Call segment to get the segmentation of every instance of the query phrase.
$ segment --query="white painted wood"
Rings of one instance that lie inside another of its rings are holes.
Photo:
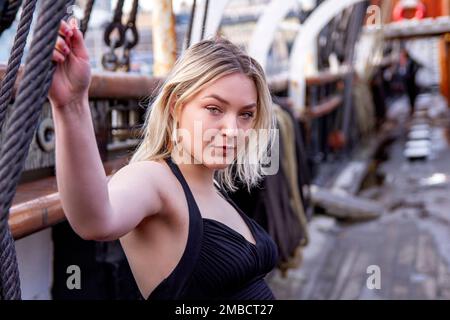
[[[305,91],[306,87],[305,76],[305,66],[313,64],[312,70],[317,70],[316,60],[312,59],[308,60],[308,56],[315,54],[316,39],[321,30],[335,17],[341,12],[347,8],[363,0],[327,0],[319,5],[312,13],[302,26],[294,42],[290,60],[290,81],[289,86],[290,98],[294,101],[295,112],[298,116],[303,111],[305,104]]]
[[[275,37],[276,32],[280,24],[292,8],[308,0],[286,0],[282,1],[276,0],[272,0],[270,4],[268,5],[259,19],[252,34],[248,49],[248,53],[259,62],[264,69],[266,69],[267,61],[267,56]]]
[[[230,0],[210,0],[208,7],[207,19],[206,19],[204,35],[203,39],[206,39],[216,35],[220,25],[224,11],[229,1]],[[193,26],[192,31],[191,44],[194,44],[202,40],[202,26],[204,14],[205,10],[206,0],[198,0],[196,6],[194,17]]]

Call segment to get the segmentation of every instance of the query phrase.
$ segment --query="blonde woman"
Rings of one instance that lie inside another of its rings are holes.
[[[90,81],[90,69],[88,56],[81,32],[63,21],[52,59],[58,64],[49,95],[55,123],[56,139],[56,169],[59,192],[65,214],[74,231],[84,239],[100,241],[120,240],[140,292],[144,299],[274,299],[273,295],[263,278],[277,263],[278,253],[274,242],[258,224],[243,213],[226,195],[225,189],[233,190],[238,182],[248,187],[256,184],[263,173],[261,165],[264,153],[271,144],[271,134],[264,139],[253,140],[255,136],[244,133],[274,129],[270,96],[263,71],[256,61],[246,55],[228,41],[221,39],[203,41],[191,47],[179,59],[147,113],[142,142],[128,164],[120,170],[108,181],[97,148],[88,101],[88,89]]]

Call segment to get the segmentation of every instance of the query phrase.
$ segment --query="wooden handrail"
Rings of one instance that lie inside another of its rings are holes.
[[[156,94],[158,88],[164,80],[163,78],[159,78],[136,74],[121,72],[110,72],[102,71],[100,72],[93,72],[89,92],[89,97],[93,99],[108,99],[112,98],[123,99],[141,99]],[[278,92],[287,89],[288,81],[288,73],[268,77],[269,86],[273,92]],[[15,95],[20,82],[23,76],[23,68],[21,66],[13,93]],[[0,81],[3,79],[6,69],[5,65],[0,64]]]
[[[131,99],[135,98],[139,99],[148,96],[153,93],[162,82],[163,78],[150,77],[136,74],[121,72],[110,72],[103,71],[99,72],[93,72],[89,92],[89,97],[95,99],[105,99],[112,98]],[[19,84],[23,76],[23,65],[19,70],[18,77],[14,89],[14,95],[15,95]],[[6,66],[0,64],[0,81],[4,77],[6,70]]]
[[[418,38],[426,38],[445,35],[445,34],[450,32],[450,17],[445,15],[438,17],[430,17],[420,20],[418,19],[406,20],[395,22],[391,22],[383,25],[381,30],[380,26],[375,24],[370,24],[363,27],[363,33],[368,34],[381,32],[385,40],[396,40],[400,39],[402,40]]]
[[[161,85],[164,79],[129,73],[121,72],[111,72],[101,71],[99,72],[93,72],[91,83],[89,90],[89,97],[93,99],[141,99],[153,95],[157,92],[157,88]],[[306,78],[306,85],[319,85],[334,82],[340,80],[353,71],[350,67],[344,67],[338,72],[323,71]],[[287,90],[289,73],[285,72],[277,75],[268,76],[268,85],[273,92],[278,92]],[[23,75],[23,68],[21,66],[14,90],[14,96]],[[6,66],[0,63],[0,81],[4,77]]]
[[[135,98],[140,99],[146,97],[155,93],[159,85],[161,85],[164,79],[145,76],[141,75],[122,72],[119,73],[115,72],[99,72],[97,73],[93,73],[91,83],[89,90],[89,97],[97,99],[119,98],[122,99],[133,99]]]
[[[338,72],[324,71],[319,72],[306,78],[306,82],[307,86],[316,85],[321,85],[334,82],[341,80],[342,80],[348,75],[354,72],[354,70],[347,66],[343,66]]]
[[[319,118],[332,112],[333,111],[342,104],[343,100],[343,96],[340,94],[336,94],[326,100],[326,101],[314,106],[308,106],[305,110],[305,117],[310,119],[314,119]]]
[[[55,176],[43,179],[19,185],[10,211],[9,224],[13,236],[16,240],[50,227],[66,219],[61,204],[57,190],[56,180]],[[125,165],[128,160],[124,158],[115,160],[104,163],[105,171],[107,175],[111,175]]]

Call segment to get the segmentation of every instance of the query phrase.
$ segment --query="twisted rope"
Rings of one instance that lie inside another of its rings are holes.
[[[7,108],[11,100],[13,93],[14,82],[16,81],[27,38],[33,18],[33,13],[35,9],[37,0],[26,0],[22,11],[20,20],[7,66],[5,74],[0,87],[0,128],[2,128],[6,113]]]
[[[12,24],[14,21],[18,11],[22,3],[22,0],[9,0],[6,5],[6,10],[0,17],[0,35],[2,34],[4,30],[8,29]]]
[[[21,173],[23,169],[27,153],[42,110],[42,104],[47,94],[55,66],[50,62],[58,33],[59,24],[65,13],[66,6],[69,1],[65,0],[55,0],[53,1],[43,1],[40,10],[29,53],[25,66],[24,77],[20,84],[17,97],[14,104],[12,113],[7,122],[5,133],[5,139],[0,152],[0,292],[0,298],[8,300],[20,299],[20,282],[18,274],[17,260],[14,248],[14,242],[8,227],[9,211]]]
[[[29,33],[36,4],[36,0],[27,0],[24,5],[15,38],[13,46],[7,66],[6,72],[0,88],[0,129],[2,128],[7,108],[11,100],[14,84],[16,80],[27,37]],[[4,241],[0,244],[0,248],[14,248],[14,242],[9,227],[3,227],[0,232],[0,238]],[[4,297],[10,299],[20,299],[20,283],[16,283],[6,294],[1,293],[0,297]],[[17,262],[13,262],[13,263],[5,265],[5,270],[2,270],[2,273],[9,274],[11,279],[19,279],[18,269],[16,266]],[[4,254],[11,256],[11,252],[8,251]]]

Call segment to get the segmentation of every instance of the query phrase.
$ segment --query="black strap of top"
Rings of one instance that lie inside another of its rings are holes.
[[[188,184],[183,175],[177,164],[173,160],[170,156],[166,160],[166,161],[172,171],[182,186],[185,194],[188,205],[189,211],[190,227],[194,226],[194,232],[199,232],[201,235],[200,229],[197,229],[202,227],[202,217],[199,209],[197,205],[194,197],[190,189]]]
[[[203,231],[201,215],[198,207],[187,183],[177,165],[173,162],[171,158],[165,158],[166,161],[171,170],[182,185],[188,205],[189,217],[189,227],[187,243],[185,250],[178,264],[173,271],[152,293],[149,297],[149,299],[164,299],[168,297],[172,299],[176,299],[182,295],[184,290],[188,284],[191,275],[194,269],[200,253]]]

